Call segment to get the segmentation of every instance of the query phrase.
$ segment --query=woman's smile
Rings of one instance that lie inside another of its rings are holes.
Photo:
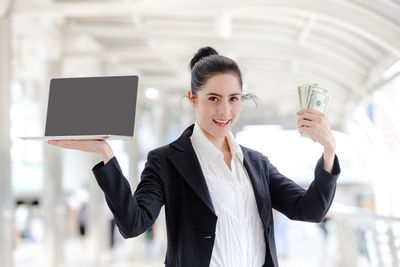
[[[230,119],[226,120],[220,119],[213,119],[214,123],[218,125],[219,127],[223,127],[227,126],[230,121],[231,121]]]

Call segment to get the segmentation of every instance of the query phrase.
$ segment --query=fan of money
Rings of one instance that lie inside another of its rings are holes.
[[[301,109],[306,108],[310,108],[323,113],[326,114],[330,98],[331,97],[327,94],[328,90],[319,86],[317,85],[319,84],[307,84],[299,86],[298,87],[298,91]],[[303,133],[302,136],[311,137],[307,134]]]
[[[327,93],[328,93],[328,90],[319,86],[317,85],[319,84],[306,84],[304,85],[298,86],[298,91],[300,102],[301,109],[306,108],[310,108],[326,114],[327,108],[329,103],[330,97]]]

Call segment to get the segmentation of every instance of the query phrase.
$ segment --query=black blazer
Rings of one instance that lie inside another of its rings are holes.
[[[167,251],[165,261],[165,266],[182,267],[204,267],[209,266],[214,243],[217,218],[201,168],[190,139],[194,125],[190,125],[177,140],[172,143],[149,152],[146,165],[141,175],[141,180],[133,196],[128,182],[125,178],[115,157],[105,165],[101,162],[92,169],[99,185],[104,192],[107,203],[113,214],[120,231],[124,238],[136,237],[151,227],[155,221],[162,206],[165,205],[165,209],[167,233]],[[264,267],[278,267],[275,245],[272,208],[276,209],[291,219],[314,222],[320,222],[326,214],[333,200],[336,187],[336,181],[340,172],[338,160],[336,155],[332,175],[323,169],[323,156],[318,162],[315,169],[315,178],[309,187],[307,191],[302,188],[281,174],[269,161],[267,157],[258,152],[242,146],[244,158],[244,165],[249,175],[253,188],[260,216],[263,224],[267,250]]]

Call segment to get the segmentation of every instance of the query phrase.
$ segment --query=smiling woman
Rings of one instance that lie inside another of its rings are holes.
[[[192,106],[196,111],[197,122],[211,142],[220,150],[229,150],[229,147],[225,138],[238,119],[241,111],[241,88],[238,79],[233,74],[218,74],[208,79],[201,90],[199,90],[195,96],[190,90],[188,94],[189,99]]]
[[[165,265],[177,267],[203,267],[207,266],[218,267],[226,266],[235,267],[249,266],[254,267],[278,267],[275,245],[272,208],[281,212],[291,219],[314,222],[319,222],[323,220],[333,200],[338,176],[340,172],[339,162],[335,154],[336,147],[329,123],[323,113],[307,109],[298,111],[298,132],[307,134],[324,147],[324,151],[315,168],[315,178],[306,191],[283,175],[270,163],[267,157],[258,152],[238,144],[231,132],[240,115],[243,100],[246,96],[242,94],[242,76],[236,61],[220,55],[211,47],[200,48],[189,64],[192,71],[191,89],[188,93],[189,100],[196,113],[197,121],[185,130],[176,141],[150,152],[138,186],[133,195],[109,144],[105,141],[53,141],[49,143],[63,147],[98,153],[104,159],[92,169],[98,183],[105,194],[107,203],[113,213],[120,232],[126,238],[137,236],[151,227],[159,214],[161,207],[165,205],[168,244]]]

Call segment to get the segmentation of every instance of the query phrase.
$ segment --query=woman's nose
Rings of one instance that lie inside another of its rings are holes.
[[[221,101],[219,105],[218,106],[218,113],[224,115],[228,115],[230,111],[230,107],[228,101]]]

